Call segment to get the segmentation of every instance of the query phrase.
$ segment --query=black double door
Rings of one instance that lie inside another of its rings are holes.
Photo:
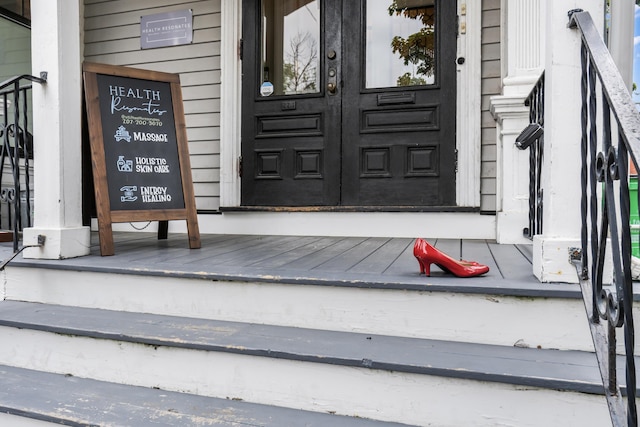
[[[455,206],[455,168],[456,2],[448,0],[243,0],[242,157],[242,206],[415,208]]]

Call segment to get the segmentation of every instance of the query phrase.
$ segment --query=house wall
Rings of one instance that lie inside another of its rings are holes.
[[[124,1],[84,0],[84,61],[135,67],[157,71],[179,73],[181,81],[197,210],[217,210],[219,206],[220,144],[220,0],[148,0]],[[142,50],[140,46],[140,16],[184,9],[193,9],[193,44]]]
[[[24,74],[31,74],[31,34],[30,29],[0,17],[0,82],[12,77]]]
[[[0,17],[0,83],[21,75],[32,73],[31,60],[31,30],[24,26]],[[8,116],[13,118],[12,100],[9,98],[9,105]],[[0,117],[5,113],[0,108]],[[32,122],[30,115],[28,123]],[[30,91],[28,94],[30,104]],[[29,127],[30,132],[32,127]]]
[[[31,30],[21,25],[0,17],[0,82],[25,74],[31,74]],[[13,188],[14,180],[9,159],[6,158],[0,179],[0,189],[4,190]],[[0,228],[9,230],[12,226],[9,220],[9,204],[4,200],[0,200]],[[22,191],[26,188],[24,169],[22,165],[19,172]],[[12,97],[9,97],[9,106],[8,115],[9,121],[13,121]],[[0,127],[4,121],[3,112],[0,108]],[[31,131],[32,118],[30,114],[28,119],[29,131]],[[33,176],[33,166],[30,166],[30,176]],[[31,95],[29,91],[28,96],[28,102],[31,103]],[[33,192],[33,181],[29,187]],[[23,225],[26,225],[26,218],[23,218]],[[27,206],[23,204],[23,210]],[[33,203],[33,194],[31,196]]]
[[[482,63],[481,67],[482,79],[481,92],[482,96],[481,111],[482,142],[481,163],[481,211],[486,212],[495,212],[497,207],[496,194],[497,184],[496,180],[497,160],[496,122],[490,111],[490,96],[501,95],[501,88],[500,27],[501,21],[500,0],[482,0]]]
[[[217,210],[220,205],[220,39],[221,28],[220,0],[139,0],[135,2],[92,0],[84,0],[84,57],[86,61],[129,66],[154,70],[179,73],[182,84],[197,210]],[[481,211],[496,212],[496,124],[489,110],[489,97],[500,93],[500,0],[482,0],[482,100]],[[192,8],[194,19],[194,42],[190,45],[140,50],[139,31],[140,16],[149,14]]]

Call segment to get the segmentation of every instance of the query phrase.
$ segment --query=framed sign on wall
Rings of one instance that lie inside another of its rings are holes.
[[[200,240],[186,134],[186,129],[179,75],[104,64],[83,63],[83,71],[88,122],[101,253],[104,256],[114,254],[112,224],[120,222],[149,221],[160,221],[165,231],[160,233],[161,237],[166,237],[166,225],[169,220],[186,219],[190,248],[200,248]]]

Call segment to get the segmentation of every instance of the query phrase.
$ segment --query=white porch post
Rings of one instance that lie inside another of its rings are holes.
[[[33,73],[38,76],[41,71],[49,72],[47,85],[33,85],[34,169],[34,227],[24,230],[24,245],[36,244],[38,234],[46,237],[45,247],[25,249],[24,256],[30,258],[61,259],[89,254],[90,229],[82,226],[81,191],[81,110],[82,104],[80,0],[31,0],[32,26],[32,63]]]
[[[533,258],[534,274],[543,282],[559,281],[566,282],[578,282],[575,267],[569,262],[568,247],[580,247],[580,187],[581,95],[580,91],[581,71],[580,58],[581,40],[579,31],[568,29],[568,11],[575,8],[580,8],[591,13],[594,22],[603,24],[604,0],[576,0],[566,1],[546,0],[546,17],[547,27],[545,66],[545,93],[544,156],[542,169],[543,209],[543,234],[534,237]]]
[[[635,11],[635,2],[631,0],[625,0],[621,1],[613,1],[610,6],[611,24],[609,32],[609,49],[614,60],[622,76],[630,91],[631,91],[633,82],[633,61],[634,39]]]
[[[542,8],[543,4],[542,0],[502,0],[501,8],[504,32],[502,37],[503,49],[503,94],[492,98],[490,107],[493,115],[497,122],[497,157],[498,171],[496,239],[500,243],[530,243],[523,236],[523,229],[528,225],[529,173],[529,151],[522,151],[516,148],[515,139],[528,124],[529,120],[528,114],[529,110],[523,103],[543,70],[544,47],[542,35],[545,31]]]
[[[239,174],[239,160],[241,153],[240,137],[241,109],[240,101],[242,81],[241,74],[241,63],[238,53],[238,48],[241,37],[241,1],[231,0],[221,0],[221,105],[225,106],[220,112],[220,207],[230,207],[241,206],[241,192]]]

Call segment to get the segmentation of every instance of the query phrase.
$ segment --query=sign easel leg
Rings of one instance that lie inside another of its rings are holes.
[[[195,210],[191,210],[188,214],[186,219],[187,223],[187,228],[189,240],[189,245],[190,249],[198,249],[201,247],[201,243],[199,229],[196,215]]]
[[[99,221],[99,237],[101,256],[109,256],[114,255],[114,244],[112,226],[112,222]]]
[[[168,221],[164,220],[160,220],[158,224],[158,240],[166,240],[168,237]]]

